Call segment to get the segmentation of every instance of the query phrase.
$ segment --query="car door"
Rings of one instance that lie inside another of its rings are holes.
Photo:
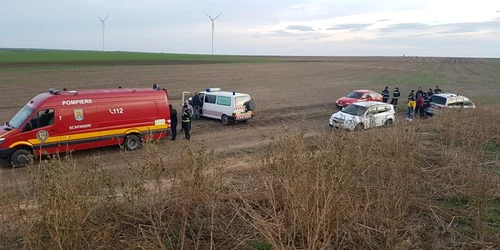
[[[59,135],[58,131],[59,119],[56,113],[56,108],[48,108],[46,109],[42,109],[35,112],[25,125],[23,128],[23,132],[19,134],[18,141],[27,141],[34,145],[35,149],[38,153],[40,150],[45,151],[50,154],[55,153],[57,149],[59,142]]]
[[[376,120],[377,108],[375,107],[370,107],[366,112],[364,116],[363,115],[364,120],[363,122],[365,126],[365,128],[370,128],[376,126]]]
[[[382,106],[377,107],[377,112],[375,120],[376,122],[376,126],[383,126],[389,115],[390,107],[384,105]]]

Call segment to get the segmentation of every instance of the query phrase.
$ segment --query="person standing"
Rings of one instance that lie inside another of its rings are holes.
[[[418,98],[420,96],[418,95],[423,95],[424,93],[424,92],[421,87],[419,87],[416,93],[415,98]]]
[[[443,92],[442,91],[439,87],[440,86],[436,86],[436,87],[434,91],[435,94],[439,94]]]
[[[416,111],[415,113],[420,115],[421,119],[424,115],[424,104],[425,100],[423,94],[419,94],[416,100]]]
[[[382,92],[383,100],[381,100],[385,103],[387,103],[390,96],[390,93],[388,89],[388,86],[386,86],[384,90]]]
[[[201,102],[200,97],[198,93],[195,93],[194,97],[192,99],[193,110],[194,116],[192,116],[196,119],[199,119],[200,117],[201,106]]]
[[[397,86],[393,92],[393,96],[391,100],[391,104],[394,105],[395,110],[396,109],[398,102],[398,100],[400,96],[400,92],[398,87]]]
[[[190,118],[189,107],[186,105],[185,104],[183,108],[182,121],[182,130],[184,131],[185,135],[185,139],[189,141],[190,139],[190,122],[191,122]]]
[[[177,132],[177,126],[178,122],[177,111],[175,108],[173,108],[171,104],[169,104],[170,112],[171,127],[171,131],[172,135],[171,134],[171,139],[173,142],[176,138]]]
[[[415,109],[416,105],[415,95],[414,94],[414,90],[411,90],[411,92],[408,97],[408,115],[407,120],[412,121],[413,117],[413,113]]]
[[[430,87],[427,93],[427,97],[429,98],[434,94],[432,89]]]

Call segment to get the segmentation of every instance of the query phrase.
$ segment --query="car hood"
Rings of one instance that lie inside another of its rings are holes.
[[[341,97],[343,98],[340,98],[336,101],[340,102],[345,103],[350,103],[355,102],[360,100],[360,99],[345,97]]]
[[[7,126],[8,125],[2,124],[4,125],[0,125],[0,138],[3,138],[7,133],[11,133],[11,131],[16,130],[12,128]]]
[[[342,121],[355,120],[359,119],[359,117],[345,113],[341,111],[332,114],[331,119],[341,120]]]

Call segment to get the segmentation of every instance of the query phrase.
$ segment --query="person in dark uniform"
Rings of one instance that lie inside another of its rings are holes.
[[[177,110],[173,108],[171,104],[169,104],[170,112],[171,119],[170,117],[171,123],[171,130],[172,136],[171,134],[171,139],[173,142],[176,138],[177,132],[176,128],[177,130],[178,119],[177,114]]]
[[[395,109],[397,107],[399,96],[400,98],[400,92],[398,87],[397,86],[393,92],[393,96],[391,100],[391,104],[394,105]]]
[[[435,94],[439,94],[443,92],[442,91],[439,87],[440,86],[436,86],[436,87],[434,91]]]
[[[195,93],[194,97],[192,99],[192,103],[193,107],[194,117],[195,119],[199,119],[200,115],[201,107],[201,102],[200,97],[198,93]]]
[[[190,122],[191,122],[190,118],[189,107],[186,105],[185,104],[183,108],[182,119],[182,131],[184,131],[185,135],[185,139],[189,141],[190,139]]]
[[[427,97],[429,98],[434,94],[432,89],[430,87],[429,90],[427,93]]]
[[[388,87],[387,85],[383,91],[382,90],[383,102],[387,103],[390,96],[390,93],[388,89]]]

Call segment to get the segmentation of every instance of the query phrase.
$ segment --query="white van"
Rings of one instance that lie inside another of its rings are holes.
[[[209,118],[218,119],[225,125],[229,124],[231,122],[244,122],[254,117],[255,104],[249,94],[233,92],[223,91],[219,88],[208,88],[204,91],[198,93],[201,101],[201,109],[200,116]]]

